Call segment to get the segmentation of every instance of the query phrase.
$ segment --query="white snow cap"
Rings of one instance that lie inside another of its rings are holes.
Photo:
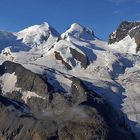
[[[42,23],[44,24],[36,25],[32,26],[25,29],[17,33],[15,33],[15,34],[19,40],[22,40],[22,42],[31,48],[35,47],[42,48],[45,46],[46,48],[46,46],[50,46],[50,41],[53,45],[54,43],[60,35],[59,34],[55,29],[46,22]]]
[[[59,33],[52,27],[46,22],[42,23],[44,24],[39,25],[35,25],[27,28],[17,33],[18,37],[18,39],[23,39],[23,42],[27,43],[34,42],[40,42],[40,40],[41,36],[48,37],[51,35],[54,36],[59,36]]]
[[[94,32],[89,28],[87,28],[77,23],[73,23],[68,29],[68,30],[61,35],[62,38],[64,38],[68,36],[72,36],[76,38],[80,38],[86,40],[94,40],[95,36],[94,37]]]
[[[45,22],[42,24],[38,25],[34,25],[29,27],[25,29],[20,31],[19,33],[21,34],[24,33],[28,33],[29,34],[30,33],[37,32],[41,33],[43,31],[44,32],[48,32],[48,31],[52,32],[52,30],[56,30],[46,22]],[[57,32],[57,34],[58,34],[58,33]]]

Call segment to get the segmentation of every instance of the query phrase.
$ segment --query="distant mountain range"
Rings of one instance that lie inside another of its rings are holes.
[[[0,34],[0,48],[1,52],[0,57],[0,140],[86,140],[140,140],[140,134],[140,63],[140,22],[133,22],[123,21],[115,31],[109,35],[108,42],[103,41],[97,37],[95,33],[89,28],[76,23],[72,24],[64,33],[60,34],[50,25],[46,22],[40,25],[34,25],[16,33],[1,31]]]

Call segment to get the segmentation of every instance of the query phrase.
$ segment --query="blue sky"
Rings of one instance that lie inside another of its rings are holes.
[[[118,25],[122,20],[132,20],[130,21],[140,20],[140,0],[0,0],[0,30],[17,31],[18,31],[22,29],[35,24],[39,24],[45,22],[45,21],[52,25],[59,33],[64,32],[68,26],[75,22],[82,24],[82,25],[90,27],[94,29],[96,35],[101,38],[105,40],[108,36],[110,32],[114,31]]]

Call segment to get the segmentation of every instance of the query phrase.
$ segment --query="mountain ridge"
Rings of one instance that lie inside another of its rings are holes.
[[[45,24],[33,26],[24,30],[25,36],[20,36],[20,41],[31,49],[25,51],[21,50],[16,51],[8,46],[3,50],[0,56],[0,63],[4,71],[0,76],[1,95],[7,98],[24,103],[29,107],[34,117],[41,118],[43,114],[47,114],[49,116],[55,117],[54,121],[60,124],[60,126],[55,125],[55,128],[61,128],[59,132],[53,131],[57,139],[59,135],[63,139],[67,139],[71,138],[68,134],[70,133],[75,140],[77,135],[85,138],[77,129],[79,127],[84,131],[87,129],[89,133],[87,140],[92,138],[96,136],[93,129],[89,129],[93,124],[93,120],[97,117],[98,119],[98,111],[101,116],[100,121],[95,121],[101,125],[101,132],[103,137],[97,139],[102,140],[111,140],[105,137],[110,137],[110,133],[106,133],[106,130],[111,131],[104,127],[104,123],[100,123],[102,117],[106,125],[114,125],[113,130],[118,134],[115,139],[120,139],[135,140],[136,137],[139,140],[140,136],[140,129],[138,126],[140,122],[139,96],[140,98],[139,89],[140,77],[139,73],[140,63],[140,57],[139,52],[136,52],[136,43],[134,38],[138,31],[137,28],[132,27],[132,31],[129,27],[127,32],[120,41],[109,45],[105,42],[97,38],[94,32],[88,28],[76,23],[72,24],[64,33],[58,35],[57,32],[54,36],[50,31],[49,26],[46,22]],[[74,121],[68,120],[66,115],[69,111],[74,113]],[[5,85],[9,85],[9,81],[13,83],[11,89],[7,90]],[[44,30],[46,39],[40,40],[41,35],[44,34]],[[65,123],[61,123],[63,114]],[[106,108],[110,110],[110,113],[105,112]],[[62,133],[65,127],[68,131]],[[113,123],[118,122],[118,127]],[[73,127],[76,133],[72,132]],[[131,31],[131,36],[127,34]],[[27,41],[22,42],[22,38]],[[111,121],[110,114],[113,115]],[[82,120],[84,116],[87,120]],[[90,118],[91,124],[87,119]],[[119,32],[122,34],[123,29]],[[14,78],[14,82],[10,80]],[[51,116],[53,112],[55,115]],[[68,138],[64,136],[68,135]],[[125,137],[121,137],[122,134]],[[27,39],[29,35],[29,40]]]

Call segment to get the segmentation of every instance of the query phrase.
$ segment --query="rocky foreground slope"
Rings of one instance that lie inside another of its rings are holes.
[[[20,88],[20,90],[16,89],[11,92],[4,93],[3,94],[1,90],[0,103],[0,133],[1,139],[18,140],[67,140],[71,139],[76,140],[96,139],[97,140],[110,140],[114,139],[118,140],[129,140],[134,139],[131,134],[116,118],[115,113],[112,108],[108,105],[106,101],[99,96],[94,92],[88,90],[81,80],[74,77],[70,77],[71,83],[71,94],[68,95],[63,93],[55,93],[53,89],[49,90],[49,85],[47,82],[47,78],[45,81],[42,76],[31,72],[20,65],[9,61],[6,61],[0,66],[1,76],[2,77],[7,74],[11,75],[15,75],[17,79],[14,87]],[[27,96],[25,101],[24,95],[27,91],[26,97]]]
[[[140,77],[139,73],[140,63],[140,59],[137,40],[139,29],[139,22],[122,22],[116,32],[112,33],[109,38],[109,45],[96,37],[92,30],[76,23],[72,24],[61,36],[56,30],[47,23],[30,27],[17,33],[8,33],[3,32],[1,36],[2,40],[0,43],[2,52],[0,56],[0,138],[6,140],[67,140],[71,139],[76,140],[140,140],[140,108],[139,97],[140,99],[139,89]],[[9,36],[12,34],[15,38]]]

